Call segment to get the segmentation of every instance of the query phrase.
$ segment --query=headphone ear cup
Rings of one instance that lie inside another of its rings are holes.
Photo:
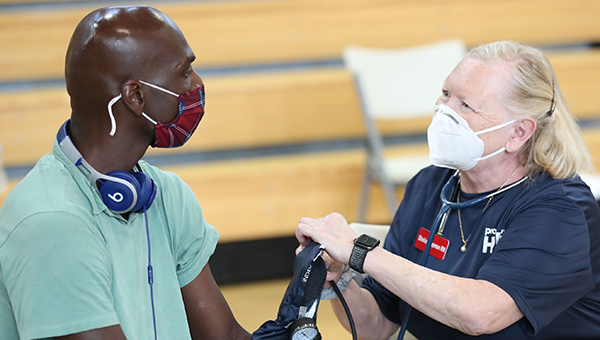
[[[156,196],[157,190],[157,186],[154,180],[153,180],[143,172],[135,172],[131,175],[133,175],[139,183],[140,189],[138,192],[138,200],[132,211],[138,213],[143,211],[145,207],[147,211],[153,202]]]
[[[134,188],[135,192],[129,187],[124,184],[108,179],[100,181],[102,183],[99,189],[102,199],[106,206],[112,211],[116,213],[124,213],[129,212],[139,199],[140,186],[137,179],[130,173],[120,170],[116,170],[107,174],[106,176],[120,178],[130,183]]]

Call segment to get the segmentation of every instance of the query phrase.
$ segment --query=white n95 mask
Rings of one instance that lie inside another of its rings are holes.
[[[491,157],[505,151],[504,147],[488,155],[483,156],[484,146],[484,142],[477,135],[497,130],[510,124],[516,121],[516,119],[476,132],[471,129],[466,120],[446,105],[441,104],[435,106],[433,119],[427,131],[427,136],[430,153],[429,155],[431,163],[436,166],[466,171],[472,169],[480,161]]]

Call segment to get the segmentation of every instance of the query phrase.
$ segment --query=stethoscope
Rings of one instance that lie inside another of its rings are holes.
[[[487,200],[524,182],[529,177],[526,176],[514,183],[490,194],[484,195],[468,201],[462,202],[454,202],[457,198],[460,186],[460,175],[458,169],[448,180],[441,190],[440,197],[442,205],[434,222],[423,253],[423,257],[421,261],[421,266],[426,267],[429,256],[428,256],[434,237],[438,232],[443,230],[448,218],[451,209],[463,209],[475,206]],[[408,305],[399,333],[398,340],[403,339],[406,330],[409,317],[412,310],[412,306]]]

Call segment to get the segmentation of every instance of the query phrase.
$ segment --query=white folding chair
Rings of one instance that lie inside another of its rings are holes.
[[[376,237],[380,240],[382,245],[383,245],[388,232],[390,228],[390,225],[383,225],[369,224],[353,222],[348,225],[357,235],[367,234]]]
[[[367,161],[363,178],[357,221],[364,223],[368,202],[370,182],[378,182],[382,185],[390,215],[394,214],[398,204],[394,189],[395,185],[403,185],[422,168],[430,165],[428,155],[408,156],[390,159],[383,157],[384,142],[375,122],[380,121],[424,117],[431,116],[436,100],[440,95],[443,82],[466,53],[466,47],[461,40],[451,40],[423,46],[399,49],[377,49],[357,47],[348,47],[343,54],[345,65],[353,75],[367,132]]]
[[[600,202],[600,173],[583,172],[579,174],[581,178],[590,188],[592,193],[597,201]]]

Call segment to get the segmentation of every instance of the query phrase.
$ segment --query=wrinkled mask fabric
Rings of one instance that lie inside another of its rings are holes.
[[[476,166],[479,161],[492,157],[505,151],[504,147],[488,155],[483,156],[484,146],[484,142],[478,136],[478,135],[493,131],[514,123],[516,119],[476,132],[469,127],[468,122],[453,110],[444,104],[435,105],[433,119],[427,131],[428,146],[430,151],[429,156],[432,164],[441,167],[466,171],[471,169]]]
[[[139,80],[141,83],[159,90],[178,98],[179,105],[177,114],[173,121],[166,123],[159,122],[149,117],[146,113],[142,112],[144,117],[154,124],[155,140],[152,147],[161,148],[170,148],[179,147],[185,144],[193,134],[200,122],[204,114],[205,96],[204,85],[179,95],[156,85]],[[111,130],[110,135],[113,136],[116,131],[116,124],[112,110],[112,106],[121,98],[120,94],[110,101],[108,105],[108,109],[111,122]]]

